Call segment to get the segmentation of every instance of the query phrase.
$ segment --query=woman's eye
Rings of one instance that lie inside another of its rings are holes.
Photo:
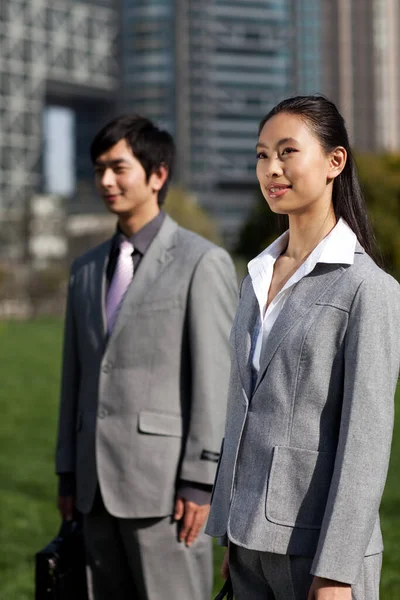
[[[267,157],[265,153],[263,152],[258,152],[256,155],[257,160],[263,159]]]
[[[288,154],[291,153],[298,151],[297,150],[293,148],[286,148],[282,151],[282,155]]]

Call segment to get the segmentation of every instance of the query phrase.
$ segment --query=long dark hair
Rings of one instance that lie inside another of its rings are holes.
[[[320,142],[323,149],[328,153],[338,146],[344,147],[347,152],[347,160],[344,169],[334,180],[333,187],[332,200],[336,219],[343,218],[355,233],[359,242],[367,253],[379,264],[382,262],[376,244],[365,201],[358,178],[354,158],[351,150],[345,122],[334,103],[322,96],[316,95],[309,96],[299,96],[286,99],[277,104],[261,121],[259,127],[259,136],[267,121],[279,113],[286,113],[295,115],[303,119]]]

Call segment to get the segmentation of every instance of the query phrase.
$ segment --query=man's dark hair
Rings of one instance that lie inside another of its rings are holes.
[[[144,168],[148,182],[151,174],[157,171],[161,165],[168,169],[168,176],[158,195],[158,205],[162,205],[166,196],[173,171],[175,155],[175,146],[172,136],[166,131],[160,129],[147,118],[134,114],[118,117],[105,125],[95,137],[91,145],[90,152],[92,163],[100,156],[121,140],[124,139],[134,155]]]

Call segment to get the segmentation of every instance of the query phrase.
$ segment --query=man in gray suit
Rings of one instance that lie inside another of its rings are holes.
[[[96,600],[150,599],[209,600],[212,581],[211,546],[202,530],[206,518],[225,417],[229,365],[228,338],[236,303],[236,278],[232,262],[226,251],[182,228],[160,210],[172,172],[174,148],[171,136],[140,116],[128,116],[115,119],[100,131],[90,147],[97,188],[108,209],[117,216],[118,226],[114,237],[78,258],[72,265],[66,313],[62,383],[56,463],[60,484],[58,504],[63,518],[71,518],[75,508],[83,513],[91,595]]]

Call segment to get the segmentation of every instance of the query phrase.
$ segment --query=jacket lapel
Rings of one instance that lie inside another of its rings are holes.
[[[250,277],[247,277],[243,285],[247,287],[242,290],[241,300],[240,301],[236,318],[235,331],[235,346],[238,366],[243,388],[248,400],[250,399],[253,385],[252,378],[251,356],[252,342],[252,338],[254,335],[254,331],[259,313],[259,306],[253,288]]]
[[[283,308],[276,320],[266,341],[262,348],[260,360],[260,369],[254,389],[253,393],[257,390],[274,355],[280,345],[293,326],[303,317],[326,291],[341,275],[344,272],[345,268],[336,264],[321,264],[317,265],[313,271],[294,285],[292,291]]]
[[[176,244],[175,240],[178,227],[176,223],[167,215],[166,216],[161,227],[141,261],[140,265],[124,298],[117,319],[110,337],[109,342],[116,338],[123,327],[126,320],[127,307],[140,304],[152,285],[158,278],[163,270],[173,260],[173,250]],[[132,316],[131,310],[128,316]]]

